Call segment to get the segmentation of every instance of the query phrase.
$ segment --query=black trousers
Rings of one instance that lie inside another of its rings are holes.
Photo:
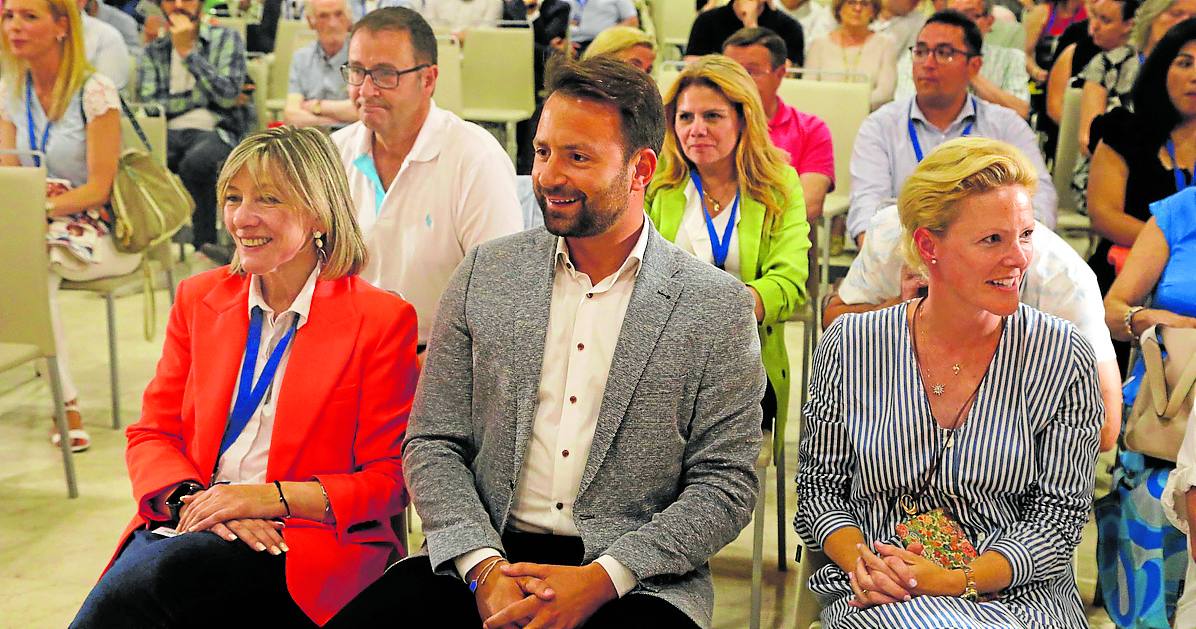
[[[346,607],[324,629],[373,626],[389,618],[390,626],[437,627],[457,629],[480,629],[483,620],[479,616],[473,595],[464,581],[458,577],[434,574],[427,556],[409,558],[397,564]],[[604,605],[584,625],[585,629],[629,629],[633,627],[654,627],[660,629],[697,629],[697,625],[678,609],[661,599],[643,594],[633,593]],[[502,537],[509,561],[578,566],[583,562],[584,549],[579,538],[507,532]]]
[[[216,184],[220,169],[233,147],[225,143],[216,132],[197,129],[177,129],[168,131],[167,152],[167,164],[170,170],[179,176],[183,184],[194,200],[196,206],[192,216],[193,242],[197,250],[202,244],[217,242],[217,213]]]

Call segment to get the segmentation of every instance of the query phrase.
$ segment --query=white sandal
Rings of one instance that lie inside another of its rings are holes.
[[[72,452],[77,453],[85,451],[91,446],[91,438],[88,432],[82,428],[76,429],[68,429],[68,436],[70,439],[70,447]],[[77,399],[64,404],[64,412],[79,415]],[[60,447],[61,437],[56,428],[51,435],[50,443],[55,447]],[[80,424],[82,422],[80,414]]]

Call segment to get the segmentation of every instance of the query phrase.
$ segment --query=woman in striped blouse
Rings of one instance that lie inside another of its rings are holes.
[[[1034,167],[1010,145],[982,138],[962,138],[943,144],[922,162],[904,186],[899,201],[907,262],[928,278],[928,296],[882,310],[840,317],[826,332],[816,354],[799,453],[797,530],[809,548],[823,551],[833,562],[814,574],[809,586],[823,601],[822,622],[827,629],[866,627],[1087,627],[1072,571],[1072,557],[1091,505],[1102,408],[1091,347],[1070,323],[1018,303],[1020,279],[1032,256],[1033,211],[1030,198],[1036,179]],[[909,540],[907,520],[943,509],[965,537],[944,550],[961,549],[951,570],[929,538],[925,545]]]

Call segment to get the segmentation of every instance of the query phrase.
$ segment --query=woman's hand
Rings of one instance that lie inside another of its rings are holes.
[[[285,507],[279,502],[277,489],[273,485],[259,484],[246,484],[242,485],[220,484],[206,490],[182,498],[184,505],[178,528],[179,532],[191,532],[211,529],[216,525],[231,520],[252,518],[265,519],[280,518],[286,514]]]
[[[260,519],[236,519],[221,523],[215,524],[210,530],[221,537],[231,542],[239,539],[253,550],[260,552],[267,551],[274,555],[278,555],[289,550],[280,532],[284,525],[280,521]]]
[[[1145,309],[1135,314],[1134,321],[1136,330],[1140,327],[1142,332],[1154,325],[1163,325],[1167,327],[1178,328],[1196,328],[1196,318],[1181,315],[1167,310],[1159,309]],[[1139,322],[1143,323],[1139,326]]]
[[[855,598],[848,602],[850,606],[863,609],[877,605],[910,600],[918,583],[912,571],[905,562],[895,558],[884,558],[874,553],[864,544],[858,544],[856,548],[859,553],[854,569],[848,574]]]
[[[877,542],[875,546],[880,557],[890,566],[894,562],[905,564],[911,575],[911,585],[909,591],[912,596],[961,596],[966,586],[966,577],[962,571],[946,569],[921,555],[923,548],[919,543],[912,543],[908,549]]]

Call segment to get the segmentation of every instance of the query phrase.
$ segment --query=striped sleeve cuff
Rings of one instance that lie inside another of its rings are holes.
[[[1012,578],[1010,587],[1024,585],[1032,581],[1035,573],[1035,559],[1029,547],[1022,543],[1010,537],[1002,537],[991,544],[988,549],[997,552],[1007,559],[1011,567]]]
[[[633,589],[638,583],[638,581],[633,573],[619,561],[610,555],[601,555],[594,561],[604,568],[608,576],[611,579],[620,599]]]
[[[849,513],[845,511],[828,511],[817,517],[812,523],[811,533],[813,537],[818,543],[820,547],[824,546],[826,539],[833,533],[841,528],[858,526],[854,517]]]

